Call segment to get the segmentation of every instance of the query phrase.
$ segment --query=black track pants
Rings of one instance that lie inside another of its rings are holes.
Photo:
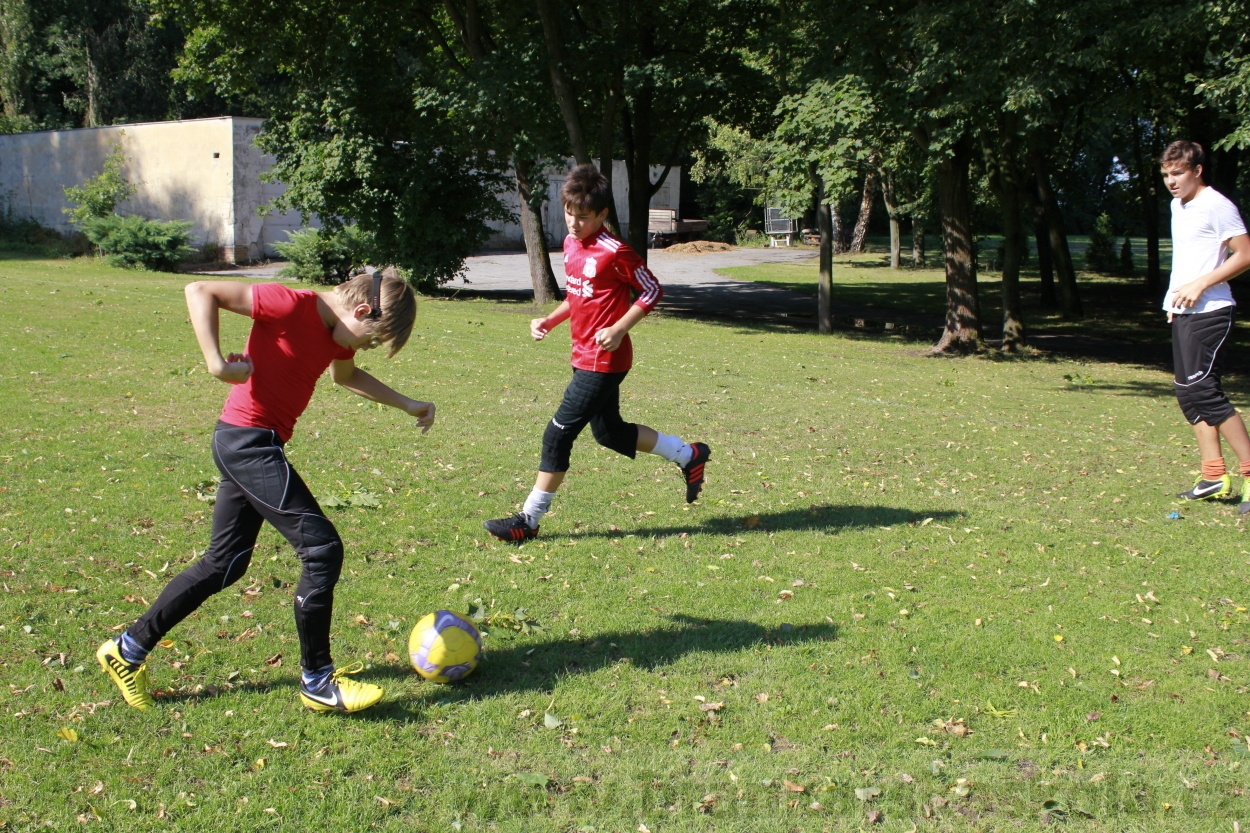
[[[270,429],[238,427],[219,422],[213,438],[213,458],[223,476],[214,509],[211,545],[200,560],[172,579],[146,613],[129,630],[130,637],[150,651],[162,637],[212,595],[235,583],[246,573],[262,522],[268,521],[292,544],[304,566],[295,594],[294,614],[301,648],[301,666],[315,670],[332,664],[329,641],[334,589],[342,568],[343,548],[336,529],[322,511],[313,495],[286,459],[280,438]]]

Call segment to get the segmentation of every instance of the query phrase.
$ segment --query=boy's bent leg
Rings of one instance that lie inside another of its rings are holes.
[[[173,578],[150,607],[126,632],[145,651],[151,651],[165,634],[199,607],[205,600],[229,586],[246,574],[256,539],[263,520],[236,484],[224,478],[218,489],[213,515],[213,531],[208,549],[200,560]]]
[[[1232,307],[1210,312],[1173,316],[1174,391],[1181,410],[1193,429],[1203,464],[1203,472],[1190,490],[1177,495],[1184,499],[1194,500],[1226,497],[1231,491],[1231,479],[1226,473],[1220,444],[1221,426],[1237,415],[1222,388],[1220,376],[1226,345],[1234,320]],[[1235,435],[1237,426],[1235,422],[1227,428],[1230,435]],[[1250,451],[1250,441],[1242,449]],[[1234,441],[1240,443],[1242,438],[1236,437]]]
[[[329,637],[334,587],[340,575],[343,557],[342,542],[332,522],[325,516],[312,493],[287,460],[280,439],[270,430],[232,428],[216,432],[214,451],[223,474],[237,483],[257,512],[286,538],[295,550],[303,566],[294,601],[296,625],[301,647],[301,666],[306,669],[318,669],[332,664]]]

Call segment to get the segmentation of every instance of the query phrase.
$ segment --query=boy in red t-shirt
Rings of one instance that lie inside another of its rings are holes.
[[[495,538],[518,543],[538,535],[539,526],[568,470],[572,444],[588,423],[598,444],[631,458],[639,451],[658,455],[680,467],[686,484],[686,502],[695,501],[704,485],[704,469],[711,452],[705,443],[685,444],[679,437],[662,434],[648,427],[624,422],[619,411],[619,387],[632,365],[632,347],[628,331],[654,308],[664,293],[636,251],[602,228],[608,212],[609,182],[593,165],[581,165],[572,171],[560,191],[569,233],[563,245],[567,297],[547,318],[531,320],[531,336],[540,341],[554,327],[568,318],[571,327],[573,378],[557,411],[545,429],[537,480],[521,511],[510,517],[486,521],[484,526]],[[638,295],[631,301],[631,289]]]
[[[204,557],[172,579],[149,609],[118,638],[105,640],[95,655],[128,704],[142,710],[155,703],[148,689],[147,655],[167,632],[214,594],[236,582],[246,573],[260,528],[267,520],[291,542],[304,566],[295,593],[295,618],[301,650],[300,701],[311,710],[323,712],[355,712],[376,704],[384,693],[381,687],[346,677],[360,669],[359,664],[336,670],[330,655],[330,629],[334,587],[342,569],[343,547],[336,529],[286,458],[283,447],[309,401],[319,377],[329,367],[334,382],[365,398],[403,410],[426,432],[434,422],[435,405],[405,397],[354,365],[356,351],[389,345],[388,357],[396,354],[408,340],[416,314],[416,296],[405,282],[376,273],[358,276],[328,292],[290,289],[282,285],[197,281],[185,289],[192,326],[210,373],[232,387],[213,437],[212,454],[222,476],[214,508],[211,540]],[[244,353],[222,354],[219,337],[219,310],[250,316],[254,321]]]

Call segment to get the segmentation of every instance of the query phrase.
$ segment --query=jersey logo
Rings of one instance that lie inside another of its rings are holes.
[[[595,277],[597,273],[597,265],[594,258],[587,258],[584,263],[582,272],[583,276],[591,278]]]

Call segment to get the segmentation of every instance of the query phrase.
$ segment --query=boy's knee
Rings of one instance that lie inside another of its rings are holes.
[[[302,542],[299,551],[306,570],[321,583],[336,581],[341,570],[344,554],[343,544],[333,524],[323,516],[310,515],[305,517],[301,525]]]
[[[1209,377],[1189,386],[1175,388],[1176,397],[1184,416],[1190,424],[1204,422],[1210,425],[1217,426],[1233,416],[1236,412],[1218,382],[1213,378]]]
[[[596,441],[602,446],[625,456],[632,458],[636,457],[638,429],[635,424],[622,422],[612,426],[596,422],[591,422],[592,432]]]
[[[548,422],[543,437],[540,470],[550,472],[563,472],[568,470],[570,461],[572,447],[578,433],[569,426],[560,425],[553,419]]]

